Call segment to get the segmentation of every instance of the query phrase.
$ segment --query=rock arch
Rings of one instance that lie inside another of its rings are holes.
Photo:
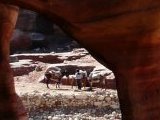
[[[90,52],[93,55],[114,71],[116,78],[118,78],[116,82],[117,84],[118,93],[123,120],[141,120],[160,119],[160,99],[159,95],[160,87],[160,74],[159,70],[160,66],[160,58],[159,54],[160,48],[159,32],[160,4],[160,0],[151,1],[153,0],[135,0],[131,1],[127,0],[116,1],[103,0],[99,1],[95,0],[83,0],[79,1],[69,0],[50,0],[46,1],[38,0],[27,1],[21,0],[9,0],[8,3],[39,12],[51,18],[56,23],[60,25],[68,34],[77,39],[77,41],[86,47]],[[6,76],[11,76],[10,69],[8,62],[9,53],[8,49],[9,39],[15,24],[17,11],[14,7],[1,4],[0,17],[0,35],[1,33],[0,42],[0,66],[5,69],[0,70],[1,77],[0,82],[2,87],[4,84],[5,92],[1,87],[0,91],[6,95],[2,94],[1,95],[0,103],[5,105],[7,104],[4,100],[4,96],[8,96],[10,101],[14,98],[9,96],[14,93],[14,89],[9,88],[14,88],[12,80],[14,78]],[[6,106],[10,109],[14,119],[15,112],[13,108],[13,104]],[[5,109],[1,109],[2,119],[6,113]],[[1,0],[1,2],[6,2],[6,0]]]

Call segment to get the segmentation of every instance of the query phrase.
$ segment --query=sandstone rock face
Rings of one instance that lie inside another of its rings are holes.
[[[22,31],[17,29],[18,30],[15,30],[11,40],[11,46],[10,44],[11,48],[11,53],[13,53],[15,51],[20,50],[18,51],[23,50],[29,50],[29,48],[30,48],[32,44],[31,37],[30,38],[29,33],[25,32]]]
[[[38,65],[39,62],[43,62],[44,63],[49,64],[48,67],[56,66],[59,67],[64,70],[64,69],[68,69],[66,70],[70,71],[70,74],[74,74],[76,68],[85,69],[93,69],[94,66],[90,66],[83,65],[69,64],[65,63],[66,61],[70,61],[77,60],[84,57],[84,56],[88,55],[88,52],[84,51],[86,52],[82,51],[84,52],[79,52],[73,53],[75,52],[58,53],[54,53],[32,54],[16,54],[9,56],[13,59],[16,58],[16,60],[12,60],[10,64],[12,68],[14,75],[14,76],[18,76],[26,74],[30,74],[28,73],[31,72],[35,70]]]
[[[159,112],[160,112],[159,95],[160,88],[159,87],[160,83],[159,76],[159,71],[160,65],[158,62],[160,61],[160,57],[157,52],[160,51],[159,30],[159,18],[160,12],[159,8],[160,2],[159,0],[151,1],[153,0],[147,0],[145,3],[144,0],[136,0],[132,2],[128,0],[123,2],[119,1],[102,0],[97,5],[97,1],[90,0],[84,1],[79,1],[73,2],[73,0],[68,1],[62,0],[63,1],[58,0],[54,1],[54,5],[51,1],[46,1],[49,3],[44,5],[44,1],[37,1],[37,5],[34,1],[21,1],[20,5],[18,0],[13,1],[9,1],[9,3],[13,3],[27,8],[36,10],[50,16],[57,18],[56,22],[63,25],[61,26],[75,37],[83,44],[90,48],[95,53],[97,53],[97,57],[99,57],[107,63],[110,64],[110,67],[115,70],[116,75],[119,79],[117,82],[117,86],[123,115],[123,119],[131,120],[132,119],[136,120],[139,119],[143,120],[152,119],[160,119]]]
[[[34,30],[34,25],[36,21],[36,18],[37,14],[31,11],[27,10],[20,9],[20,11],[18,19],[16,25],[16,29],[23,31],[30,31]]]
[[[9,65],[9,44],[12,33],[16,22],[16,19],[18,15],[18,8],[13,6],[0,4],[0,69],[0,87],[0,107],[1,105],[0,114],[0,119],[3,120],[17,120],[22,118],[23,117],[27,118],[26,117],[26,112],[24,108],[20,98],[18,96],[15,91],[13,80],[13,77],[11,73],[11,69]]]
[[[53,64],[58,63],[63,63],[64,59],[61,59],[59,55],[58,57],[58,54],[52,54],[48,53],[42,54],[36,54],[32,53],[34,54],[17,54],[11,55],[17,57],[19,60],[30,59],[34,61],[37,61],[47,63]]]
[[[31,39],[29,35],[30,31],[33,31],[34,28],[33,27],[34,23],[35,25],[36,14],[33,12],[26,10],[22,10],[21,8],[20,12],[21,11],[20,13],[17,21],[16,28],[13,35],[11,39],[11,53],[13,53],[19,50],[19,51],[22,50],[27,50],[31,47],[32,43]]]
[[[70,50],[74,48],[75,47],[79,47],[77,43],[73,42],[72,41],[69,37],[68,38],[61,29],[51,21],[42,15],[36,13],[28,10],[20,9],[20,11],[15,30],[11,40],[11,53],[13,53],[23,51],[28,51],[34,49],[35,49],[35,51],[40,48],[41,50],[41,51],[46,52],[42,50],[45,49],[43,48],[50,50],[54,50],[61,51]],[[41,37],[42,36],[44,37]]]

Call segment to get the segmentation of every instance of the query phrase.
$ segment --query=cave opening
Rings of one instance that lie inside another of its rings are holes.
[[[74,40],[66,35],[61,29],[61,28],[48,19],[42,15],[28,10],[21,9],[20,12],[14,33],[11,40],[11,47],[10,64],[13,71],[14,78],[16,90],[17,93],[21,98],[26,108],[29,113],[29,117],[35,119],[47,119],[57,117],[76,118],[78,113],[80,114],[79,118],[83,119],[96,118],[94,119],[106,118],[121,119],[121,115],[120,111],[118,98],[116,89],[116,85],[114,73],[110,70],[101,64],[92,57],[86,49],[85,49]],[[68,81],[63,81],[61,89],[56,89],[54,84],[51,84],[51,89],[47,89],[47,88],[43,81],[44,73],[48,68],[48,66],[57,67],[61,69],[67,69],[71,75],[74,75],[76,69],[86,70],[88,74],[93,73],[99,80],[98,76],[103,74],[105,77],[105,86],[107,90],[99,88],[100,87],[99,83],[94,83],[93,86],[94,90],[91,92],[84,90],[78,91],[75,85],[73,90],[70,86],[72,84]],[[69,85],[69,87],[64,87],[63,85]],[[75,113],[73,116],[73,111]],[[87,115],[84,113],[88,113]],[[66,93],[64,92],[69,91]]]

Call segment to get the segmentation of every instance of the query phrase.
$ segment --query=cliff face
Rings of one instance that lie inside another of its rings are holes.
[[[61,29],[48,19],[44,16],[31,11],[21,9],[20,12],[16,26],[14,33],[11,40],[11,53],[26,51],[30,52],[31,51],[42,52],[55,51],[59,51],[70,50],[75,47],[78,47],[78,44],[74,42],[67,36],[64,33]]]
[[[16,26],[16,29],[19,29],[23,31],[30,31],[34,30],[34,25],[36,21],[36,18],[37,14],[31,11],[21,9],[19,15]]]

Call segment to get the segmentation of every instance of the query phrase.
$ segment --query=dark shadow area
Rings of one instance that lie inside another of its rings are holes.
[[[58,26],[48,19],[43,16],[43,15],[30,11],[21,9],[20,12],[16,26],[13,36],[11,40],[11,54],[18,53],[35,53],[33,52],[39,53],[44,52],[42,53],[52,52],[50,51],[58,52],[71,51],[75,48],[79,48],[80,46],[78,43],[66,35]]]

